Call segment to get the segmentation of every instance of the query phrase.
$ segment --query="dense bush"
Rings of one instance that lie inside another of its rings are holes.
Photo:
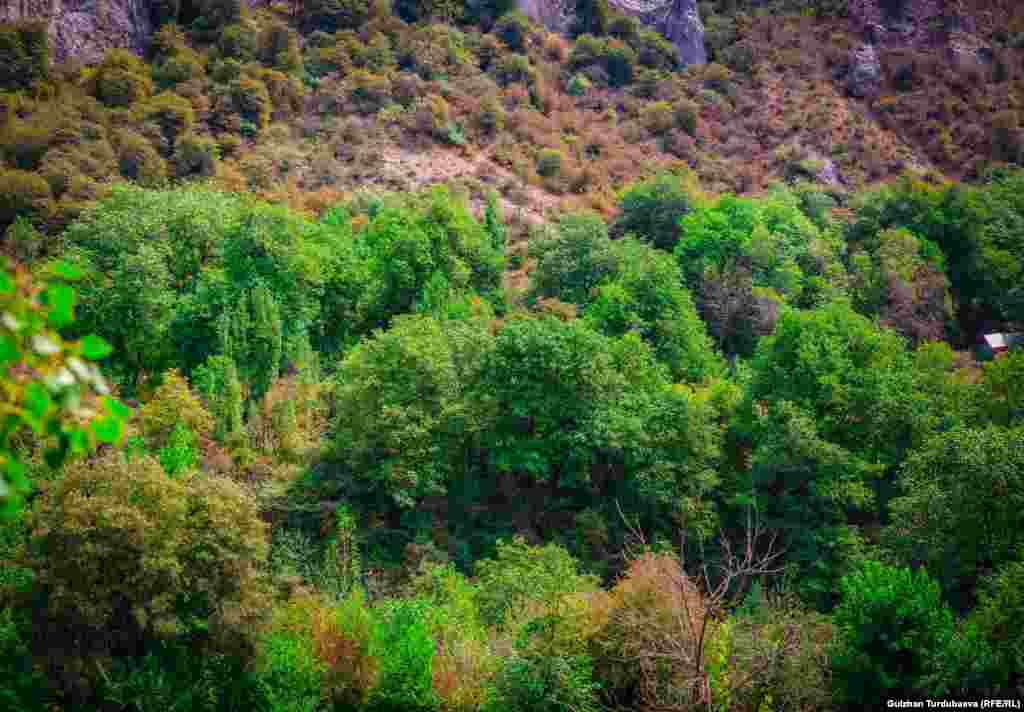
[[[346,29],[359,30],[370,17],[372,10],[372,3],[367,0],[308,0],[302,5],[303,15],[303,20],[308,30],[319,30],[330,33]]]
[[[954,601],[962,605],[968,603],[981,573],[1001,567],[1011,560],[1024,540],[1020,537],[1024,470],[1020,445],[1024,438],[1022,430],[990,427],[985,429],[955,428],[934,437],[907,458],[900,476],[902,496],[892,502],[894,545],[904,553],[906,559],[927,562]]]
[[[37,81],[45,79],[49,76],[50,50],[47,23],[36,21],[25,21],[13,23],[0,23],[0,89],[16,89],[27,88]]]
[[[187,48],[178,48],[175,52],[166,58],[153,68],[153,77],[156,83],[163,88],[174,88],[176,85],[205,77],[205,69],[201,57],[195,52]]]
[[[903,339],[853,312],[848,305],[840,303],[809,311],[784,310],[773,335],[761,341],[755,357],[753,379],[748,388],[749,402],[763,404],[764,417],[751,416],[752,474],[755,492],[774,492],[773,496],[762,498],[767,525],[774,527],[785,521],[817,522],[814,526],[792,529],[788,560],[805,572],[800,584],[802,594],[828,608],[838,576],[859,554],[859,534],[849,525],[854,511],[873,511],[877,506],[875,483],[902,461],[927,423],[930,409],[926,394],[921,392]]]
[[[191,133],[187,133],[179,138],[176,144],[173,158],[176,174],[179,178],[208,178],[215,174],[219,158],[219,146],[212,138],[199,136]]]
[[[261,30],[257,38],[257,56],[263,64],[287,72],[293,71],[301,67],[302,60],[298,45],[298,38],[297,33],[286,25],[274,23]]]
[[[168,158],[172,155],[180,137],[189,133],[195,122],[195,115],[191,104],[184,98],[170,92],[162,92],[136,109],[137,115],[146,125],[151,126],[156,135],[160,154]]]
[[[45,221],[52,206],[52,196],[50,187],[46,181],[38,175],[21,170],[2,170],[0,174],[0,226],[4,229],[20,216],[39,222]]]
[[[166,164],[149,141],[140,134],[129,130],[124,130],[115,135],[115,142],[118,160],[118,164],[121,175],[136,182],[142,186],[150,188],[156,187],[167,177]]]
[[[494,34],[503,41],[508,48],[515,52],[526,52],[526,43],[530,29],[529,19],[521,12],[513,12],[506,15],[499,19],[493,29]]]
[[[242,77],[230,83],[228,89],[234,110],[243,122],[247,122],[256,127],[257,130],[262,130],[269,124],[271,113],[271,99],[266,85],[260,80],[247,77]]]
[[[982,587],[979,605],[970,618],[970,622],[975,625],[984,642],[991,647],[994,654],[992,667],[986,671],[989,676],[987,681],[991,689],[1006,690],[1019,689],[1024,681],[1024,658],[1022,654],[1022,629],[1016,623],[1024,609],[1024,598],[1021,593],[1024,582],[1024,561],[1018,552],[1017,560],[995,571]]]
[[[258,519],[255,504],[232,482],[198,475],[173,480],[149,457],[131,464],[117,454],[69,467],[35,507],[30,519],[31,532],[24,563],[33,571],[35,588],[47,605],[35,611],[34,625],[42,641],[62,640],[58,647],[48,643],[39,651],[58,674],[54,681],[95,674],[89,663],[91,656],[128,656],[155,640],[193,634],[232,648],[249,636],[251,622],[260,616],[263,598],[260,562],[267,554],[266,526]]]
[[[97,68],[91,82],[94,96],[109,107],[128,107],[141,100],[148,98],[153,92],[153,83],[150,77],[150,70],[142,60],[127,50],[119,49],[111,49],[105,56],[103,61]]]
[[[215,41],[222,28],[239,23],[245,12],[245,3],[241,0],[181,0],[182,8],[179,18],[192,17],[191,31],[200,39],[207,42]]]
[[[521,624],[530,618],[548,615],[560,607],[564,596],[595,591],[598,583],[593,577],[579,574],[577,563],[565,549],[553,544],[542,547],[530,547],[521,537],[509,542],[498,541],[495,557],[477,562],[476,572],[479,589],[478,599],[481,618],[486,625],[506,626]]]
[[[379,662],[379,678],[367,701],[367,708],[376,712],[424,712],[439,709],[439,701],[432,687],[435,645],[428,630],[426,605],[414,600],[396,601],[378,613],[380,617],[374,630],[372,647]]]
[[[54,141],[56,130],[51,119],[44,121],[38,121],[13,119],[0,128],[0,145],[5,161],[15,168],[27,171],[35,170]]]
[[[694,200],[694,189],[679,175],[664,173],[651,180],[633,185],[623,193],[619,204],[620,214],[611,227],[613,234],[620,235],[631,234],[664,250],[672,250],[680,238],[680,221],[690,210]]]
[[[952,615],[942,600],[939,588],[924,571],[889,567],[875,561],[869,561],[841,581],[842,598],[833,618],[837,633],[831,662],[839,699],[847,709],[860,709],[896,694],[926,696],[947,695],[951,685],[958,685],[959,679],[943,679],[939,672],[955,625]]]
[[[563,160],[562,152],[552,149],[544,149],[538,154],[536,169],[538,174],[544,177],[556,176],[560,173]]]

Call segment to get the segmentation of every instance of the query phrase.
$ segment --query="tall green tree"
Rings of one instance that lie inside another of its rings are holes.
[[[391,328],[363,341],[343,361],[337,375],[336,414],[334,437],[338,459],[347,464],[358,477],[366,479],[390,495],[399,505],[412,507],[422,495],[444,493],[450,475],[464,455],[466,443],[478,426],[463,394],[489,347],[489,334],[475,325],[442,323],[427,315],[406,315],[396,318]]]
[[[858,315],[846,304],[838,303],[810,311],[786,310],[772,336],[762,340],[754,360],[741,425],[752,448],[750,473],[736,485],[739,495],[755,492],[770,527],[785,530],[792,561],[799,564],[802,588],[822,606],[828,607],[845,559],[856,558],[859,546],[852,516],[880,517],[880,493],[884,502],[897,466],[919,439],[927,418],[928,399],[917,390],[910,356],[901,338]]]
[[[253,399],[259,401],[265,395],[274,379],[279,375],[282,362],[282,325],[280,313],[277,303],[267,287],[263,285],[257,285],[249,294],[251,314],[251,334],[249,340],[249,351],[246,364],[249,372]]]
[[[663,250],[671,251],[680,238],[682,218],[690,211],[694,201],[695,187],[687,185],[682,176],[665,172],[652,179],[635,184],[623,193],[619,201],[620,214],[613,224],[611,232],[619,236],[630,234]]]
[[[846,709],[853,710],[883,704],[886,699],[905,696],[932,697],[948,693],[958,680],[945,678],[942,673],[945,656],[954,637],[954,619],[941,597],[940,588],[922,568],[915,572],[909,569],[889,567],[876,561],[868,561],[841,581],[841,601],[833,617],[836,632],[831,655],[833,678],[839,703]]]
[[[979,429],[959,426],[947,432],[937,432],[919,448],[912,452],[901,470],[898,483],[902,495],[891,503],[890,542],[907,560],[926,562],[958,605],[969,605],[979,579],[1010,561],[1024,540],[1024,428],[1009,429],[993,426]]]

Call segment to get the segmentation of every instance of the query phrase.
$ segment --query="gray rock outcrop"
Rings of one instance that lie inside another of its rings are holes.
[[[707,63],[707,54],[704,42],[704,28],[695,0],[671,0],[661,6],[638,15],[641,20],[659,30],[678,50],[683,65]],[[618,6],[625,0],[612,0],[611,4]]]
[[[0,3],[0,20],[18,20],[33,19],[48,22],[53,59],[58,62],[74,59],[89,63],[98,62],[108,48],[119,47],[141,52],[145,49],[154,31],[151,14],[151,0],[6,0]]]
[[[846,89],[853,97],[862,98],[870,96],[877,91],[881,76],[881,64],[875,46],[871,44],[865,44],[851,52],[850,61],[846,77]]]
[[[685,65],[707,63],[707,55],[704,43],[704,26],[701,20],[696,0],[609,0],[610,6],[639,19],[645,24],[659,30],[677,49],[681,62]],[[518,0],[518,9],[535,21],[540,23],[553,32],[566,33],[573,24],[575,5],[574,0]]]

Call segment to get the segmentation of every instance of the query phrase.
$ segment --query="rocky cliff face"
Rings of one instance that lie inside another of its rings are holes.
[[[90,63],[99,61],[109,47],[123,47],[139,52],[145,49],[154,30],[151,17],[150,0],[3,0],[0,4],[0,20],[42,19],[48,23],[52,44],[53,59],[58,62],[74,59]]]
[[[659,30],[674,44],[684,65],[706,63],[707,57],[704,41],[704,27],[699,14],[696,0],[609,0],[609,5],[638,18],[646,24]],[[571,0],[519,0],[519,9],[554,32],[567,32],[572,23],[575,3]]]

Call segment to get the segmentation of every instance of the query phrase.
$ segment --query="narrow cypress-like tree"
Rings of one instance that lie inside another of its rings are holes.
[[[485,220],[485,227],[491,241],[492,246],[497,250],[504,250],[506,242],[506,230],[500,208],[495,191],[492,190],[487,193],[486,199]]]
[[[250,292],[251,322],[249,335],[250,393],[252,399],[258,403],[262,399],[279,373],[282,359],[283,343],[282,327],[279,306],[268,288],[261,284]]]

